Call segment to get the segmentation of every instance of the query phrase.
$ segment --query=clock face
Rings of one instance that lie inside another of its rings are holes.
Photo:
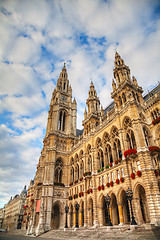
[[[64,96],[62,96],[62,101],[67,101],[67,98]]]

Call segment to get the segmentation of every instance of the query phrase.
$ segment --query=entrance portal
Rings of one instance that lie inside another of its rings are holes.
[[[51,228],[56,229],[58,229],[60,225],[60,209],[58,204],[56,204],[53,206],[53,210],[51,218]]]

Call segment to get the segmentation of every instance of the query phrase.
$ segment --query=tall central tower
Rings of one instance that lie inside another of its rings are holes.
[[[68,171],[69,157],[69,153],[72,145],[76,136],[76,126],[77,104],[75,98],[72,102],[72,89],[69,83],[68,77],[65,65],[64,66],[57,81],[57,85],[52,94],[52,97],[49,109],[47,126],[46,133],[43,143],[44,143],[43,147],[37,168],[35,179],[35,192],[36,200],[39,201],[39,209],[35,209],[34,218],[35,223],[36,227],[36,231],[38,234],[46,230],[50,229],[64,226],[62,209],[64,209],[68,195],[68,187],[69,176]],[[58,217],[61,212],[62,221],[61,222],[62,226],[57,226],[58,222]]]

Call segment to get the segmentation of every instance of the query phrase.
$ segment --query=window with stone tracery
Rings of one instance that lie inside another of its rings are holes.
[[[55,165],[55,182],[61,183],[62,181],[62,173],[63,163],[61,159],[57,159]]]
[[[64,111],[60,111],[59,118],[58,130],[63,131],[65,131],[66,123],[65,124],[66,120],[66,112]]]
[[[128,147],[129,148],[131,149],[136,148],[136,143],[134,134],[132,130],[130,128],[127,133],[127,137]]]

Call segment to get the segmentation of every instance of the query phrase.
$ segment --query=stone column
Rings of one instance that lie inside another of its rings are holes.
[[[119,216],[120,224],[122,225],[124,223],[123,216],[122,205],[120,204],[118,204]]]
[[[80,210],[79,213],[79,227],[82,227],[82,210]]]
[[[75,228],[76,224],[76,213],[74,209],[73,214],[73,225]]]

